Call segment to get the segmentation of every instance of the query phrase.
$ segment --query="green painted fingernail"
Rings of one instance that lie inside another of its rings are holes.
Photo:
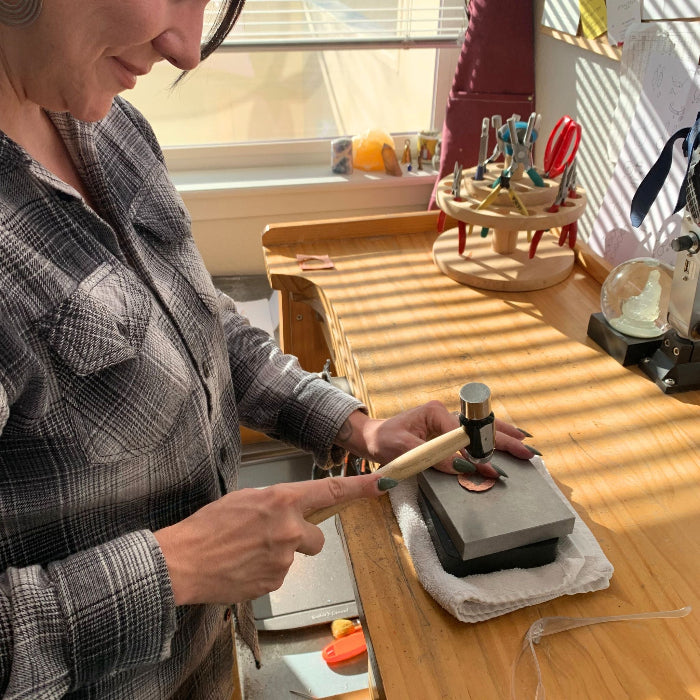
[[[455,470],[461,473],[473,474],[477,471],[476,466],[467,460],[460,458],[454,458],[452,465]]]
[[[492,468],[501,476],[507,478],[509,478],[506,472],[501,468],[493,463],[491,463]]]
[[[392,488],[398,485],[398,481],[392,478],[388,477],[382,477],[377,481],[377,486],[380,491],[387,491]]]
[[[525,445],[526,448],[534,454],[540,456],[542,456],[542,453],[536,448],[529,445]]]
[[[533,437],[530,433],[525,430],[521,429],[522,428],[517,428],[518,431],[526,437],[529,438]]]

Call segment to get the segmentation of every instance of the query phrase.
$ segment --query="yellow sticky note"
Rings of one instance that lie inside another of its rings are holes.
[[[601,35],[607,31],[607,10],[605,0],[579,0],[579,4],[581,16],[581,25],[582,35],[587,38],[595,38]]]

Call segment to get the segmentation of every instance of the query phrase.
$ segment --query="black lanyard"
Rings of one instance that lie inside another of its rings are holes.
[[[679,138],[683,138],[683,152],[687,160],[687,165],[683,181],[681,185],[674,213],[679,211],[686,206],[688,187],[700,188],[700,173],[696,167],[699,158],[693,158],[693,153],[700,145],[700,114],[699,112],[693,126],[680,129],[667,141],[657,160],[639,185],[632,200],[630,215],[631,224],[636,228],[642,223],[663,185],[671,167],[673,146]],[[698,189],[694,189],[691,197],[693,208],[697,210]],[[692,211],[693,218],[697,221],[700,216],[700,211]],[[691,162],[694,167],[691,174]]]

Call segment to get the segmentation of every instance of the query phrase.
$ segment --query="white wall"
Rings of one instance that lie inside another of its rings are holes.
[[[537,150],[537,157],[541,165],[546,139],[560,116],[568,114],[582,125],[582,140],[577,159],[578,184],[585,189],[589,198],[588,208],[578,224],[579,235],[583,240],[587,240],[600,204],[605,194],[613,168],[606,155],[608,136],[617,99],[620,62],[571,45],[543,34],[536,29],[535,55],[536,59],[536,108],[542,115],[542,143]],[[538,26],[544,0],[536,0],[535,19]]]

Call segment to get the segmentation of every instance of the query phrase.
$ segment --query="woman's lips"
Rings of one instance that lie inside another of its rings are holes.
[[[125,89],[133,89],[137,82],[137,76],[148,74],[148,69],[144,69],[133,65],[117,57],[113,57],[119,81]]]

